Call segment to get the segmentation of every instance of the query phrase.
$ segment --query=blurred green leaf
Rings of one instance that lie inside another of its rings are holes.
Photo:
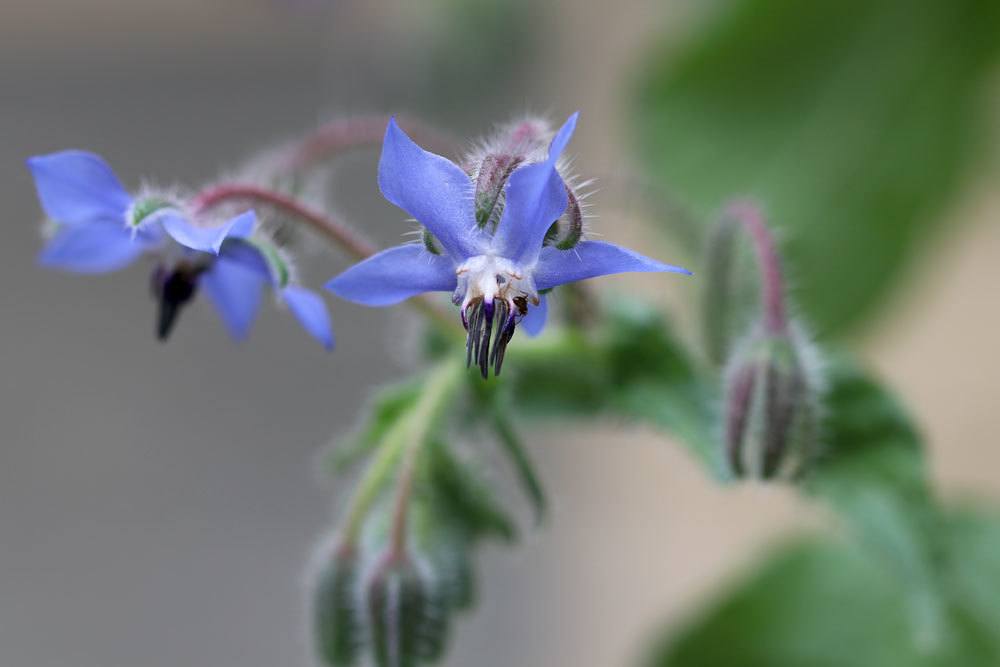
[[[908,416],[893,396],[851,363],[842,359],[833,359],[826,367],[828,387],[824,425],[825,449],[805,484],[806,490],[827,502],[845,517],[859,539],[885,561],[889,572],[905,589],[913,633],[924,637],[926,642],[934,643],[948,633],[944,594],[934,536],[940,525],[940,511],[930,496],[921,441]]]
[[[619,298],[610,309],[601,328],[590,337],[570,332],[540,338],[536,345],[526,345],[511,352],[507,379],[512,413],[524,417],[563,417],[577,420],[603,416],[623,416],[638,420],[677,437],[714,470],[721,469],[713,428],[716,418],[714,411],[718,402],[716,382],[691,358],[685,347],[672,333],[668,321],[652,307]]]
[[[377,391],[369,401],[368,407],[360,411],[365,417],[352,433],[338,439],[329,459],[329,465],[333,472],[341,472],[377,447],[388,432],[407,411],[415,405],[423,386],[423,377],[388,386]]]
[[[678,633],[668,636],[655,651],[651,664],[663,667],[705,666],[776,667],[868,667],[882,665],[924,667],[984,667],[1000,664],[1000,576],[1000,517],[966,512],[946,517],[933,537],[941,555],[939,562],[946,586],[947,635],[935,638],[912,633],[908,594],[898,578],[887,575],[886,563],[862,548],[827,542],[805,542],[775,552],[763,566],[736,585]]]
[[[803,2],[799,0],[736,0],[684,50],[656,54],[642,77],[636,109],[637,145],[653,179],[701,222],[708,222],[726,200],[739,195],[759,198],[785,240],[785,255],[805,312],[819,333],[842,331],[869,315],[926,233],[942,221],[941,213],[967,171],[973,151],[981,144],[980,97],[1000,44],[1000,4],[992,0],[939,0],[915,4],[910,0],[844,0],[840,2]],[[697,241],[701,234],[688,229],[677,237]]]
[[[544,490],[535,470],[534,465],[524,445],[503,410],[499,407],[494,414],[494,427],[499,441],[514,467],[519,482],[525,494],[531,502],[534,512],[536,524],[541,522],[545,515],[547,507],[547,502]]]
[[[442,441],[434,441],[429,444],[426,454],[428,492],[431,496],[436,517],[439,521],[456,523],[470,539],[493,536],[508,541],[514,541],[517,535],[513,521],[501,507],[491,490],[481,481],[479,475],[467,464],[459,460]]]
[[[780,552],[678,634],[656,650],[651,664],[661,667],[865,667],[916,664],[916,654],[909,642],[908,626],[902,609],[881,571],[854,548],[822,543],[801,543]]]

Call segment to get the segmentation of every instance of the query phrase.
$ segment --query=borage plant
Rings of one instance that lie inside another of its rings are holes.
[[[375,307],[407,302],[425,317],[426,363],[416,375],[376,392],[352,435],[341,438],[331,460],[337,471],[367,460],[337,527],[319,544],[311,570],[316,650],[329,665],[409,665],[433,663],[443,655],[452,614],[470,608],[475,598],[474,551],[485,539],[514,540],[517,523],[478,473],[487,442],[494,441],[510,459],[538,519],[545,513],[545,494],[515,427],[536,418],[621,416],[650,424],[685,442],[720,482],[744,477],[785,480],[812,494],[833,500],[898,576],[900,590],[914,590],[914,635],[937,637],[947,611],[928,605],[935,597],[919,593],[937,582],[933,563],[899,555],[862,502],[875,488],[893,523],[893,538],[924,545],[935,517],[920,472],[900,484],[873,483],[847,471],[874,452],[862,446],[880,434],[899,431],[898,447],[912,447],[909,426],[891,407],[851,430],[846,420],[859,405],[891,405],[878,388],[838,355],[824,363],[787,301],[778,252],[760,210],[744,201],[726,207],[708,245],[702,283],[704,350],[690,350],[676,338],[666,317],[637,299],[604,300],[577,281],[622,272],[689,273],[614,244],[588,239],[584,213],[585,183],[569,175],[563,154],[578,121],[575,114],[555,133],[541,120],[529,119],[504,126],[458,164],[418,146],[393,118],[339,120],[246,168],[246,180],[210,184],[194,192],[146,187],[131,196],[97,155],[73,150],[29,159],[50,236],[40,256],[41,265],[80,273],[113,272],[143,257],[153,258],[152,291],[158,306],[156,334],[167,338],[185,304],[204,291],[234,338],[246,337],[268,286],[311,336],[332,350],[332,325],[321,296],[301,285],[293,258],[297,224],[309,228],[356,262],[326,284],[340,298]],[[301,194],[329,157],[383,139],[378,181],[382,194],[419,224],[418,240],[380,251]],[[561,288],[562,316],[547,326],[549,294]],[[402,124],[434,145],[448,143],[417,123]],[[900,474],[875,460],[868,476]],[[898,494],[920,498],[918,514]],[[744,271],[744,248],[752,248],[751,272]],[[458,312],[431,295],[447,292]],[[761,297],[746,299],[747,285],[755,286]]]

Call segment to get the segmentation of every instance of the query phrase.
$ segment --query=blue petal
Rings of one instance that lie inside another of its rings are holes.
[[[250,237],[256,227],[257,219],[254,210],[249,210],[234,217],[227,223],[228,227],[228,232],[226,238],[236,238],[245,239]]]
[[[594,241],[582,241],[570,250],[560,250],[548,245],[542,249],[534,275],[537,289],[546,289],[567,283],[604,275],[627,272],[673,272],[691,275],[686,269],[662,263],[625,248],[610,243]]]
[[[262,278],[268,282],[274,282],[274,277],[268,262],[259,249],[250,243],[244,241],[239,237],[234,238],[231,234],[220,250],[219,256],[242,266],[247,269],[255,272]]]
[[[211,268],[201,275],[199,285],[212,302],[231,336],[239,341],[246,338],[259,310],[263,288],[267,282],[267,277],[237,261],[226,257],[219,257],[214,260]]]
[[[547,231],[566,209],[568,198],[565,184],[557,170],[558,159],[571,138],[577,122],[578,113],[574,113],[561,128],[550,144],[548,160],[531,164],[516,169],[508,181],[505,206],[501,220],[497,228],[494,246],[496,253],[519,264],[530,265],[537,258]]]
[[[548,307],[546,295],[540,295],[540,301],[538,306],[529,306],[527,314],[522,320],[520,325],[523,329],[530,337],[534,337],[541,333],[547,321]]]
[[[420,245],[408,244],[387,249],[351,267],[327,283],[326,288],[345,299],[367,306],[386,306],[395,304],[419,293],[430,291],[454,291],[457,282],[454,265],[448,258],[431,254]]]
[[[458,260],[481,253],[487,239],[485,235],[476,225],[473,206],[474,186],[469,176],[460,168],[445,158],[424,150],[412,141],[396,124],[395,119],[391,119],[386,131],[379,167],[378,180],[379,186],[386,199],[411,215],[437,238],[448,253]]]
[[[162,213],[156,214],[155,219],[171,237],[181,245],[198,251],[218,253],[224,240],[235,231],[237,236],[248,234],[255,224],[256,219],[253,211],[247,211],[231,219],[224,224],[211,227],[202,227],[193,225],[186,217],[179,212],[171,209],[165,209]]]
[[[42,250],[38,259],[40,266],[80,273],[101,273],[119,270],[136,260],[149,246],[140,239],[134,239],[131,231],[125,228],[121,222],[97,222],[86,225],[72,225],[61,228]]]
[[[63,224],[79,224],[97,221],[116,221],[124,225],[125,214],[131,203],[131,198],[105,161],[95,154],[76,150],[69,150],[27,159],[27,165],[32,173],[41,205],[47,217]]]
[[[326,306],[321,297],[314,292],[296,285],[289,285],[280,292],[284,301],[304,329],[324,346],[328,350],[332,350],[334,346],[334,340],[331,322]]]

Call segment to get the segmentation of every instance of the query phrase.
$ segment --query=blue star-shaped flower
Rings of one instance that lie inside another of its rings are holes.
[[[506,348],[519,322],[530,334],[539,333],[546,319],[545,296],[539,292],[575,281],[622,272],[687,272],[610,243],[584,240],[565,250],[544,243],[546,234],[568,207],[567,188],[556,165],[573,132],[578,116],[574,113],[550,142],[547,158],[515,168],[506,182],[502,215],[494,230],[476,222],[474,181],[466,172],[448,160],[419,148],[391,119],[386,132],[379,168],[378,184],[385,198],[411,215],[432,234],[444,252],[436,254],[419,244],[407,244],[387,249],[349,268],[327,284],[328,289],[350,301],[369,306],[389,306],[426,291],[452,291],[468,333],[469,361],[475,360],[485,378],[491,365],[498,374]]]
[[[162,339],[170,332],[180,308],[200,289],[208,295],[230,333],[239,340],[248,334],[258,310],[263,287],[269,283],[305,329],[328,349],[333,347],[333,336],[328,313],[319,295],[289,281],[289,272],[278,251],[265,240],[254,235],[257,219],[251,210],[213,227],[195,225],[178,206],[163,197],[151,196],[135,199],[127,192],[102,157],[83,151],[65,151],[28,159],[43,211],[58,227],[39,255],[40,265],[80,273],[103,273],[123,269],[144,255],[154,256],[159,262],[153,276],[153,290],[160,303],[158,334]]]

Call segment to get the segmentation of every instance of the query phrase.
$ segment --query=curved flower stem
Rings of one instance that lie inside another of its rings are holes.
[[[432,370],[427,379],[419,399],[406,416],[396,422],[383,438],[379,453],[366,470],[350,503],[341,537],[341,548],[351,548],[357,542],[363,522],[394,470],[399,469],[398,489],[394,508],[391,549],[398,554],[405,546],[406,516],[418,458],[434,426],[444,413],[460,384],[465,369],[458,355],[444,361]]]
[[[207,188],[196,195],[191,202],[193,213],[199,215],[217,206],[242,202],[261,204],[279,210],[305,223],[357,260],[362,260],[374,255],[377,249],[346,226],[331,217],[313,209],[287,194],[252,184],[224,183]],[[454,320],[424,297],[415,297],[406,301],[445,331],[450,332],[455,329]]]
[[[289,195],[252,184],[224,183],[203,190],[194,197],[191,204],[195,215],[199,215],[216,206],[238,202],[251,202],[263,204],[283,211],[304,222],[329,239],[356,259],[364,259],[376,253],[375,247],[363,240],[343,224],[324,214],[310,208]]]
[[[765,330],[769,334],[784,334],[787,329],[787,321],[784,296],[784,285],[779,257],[775,247],[774,240],[759,209],[749,202],[735,202],[728,207],[727,214],[740,223],[743,229],[754,243],[761,280],[761,297]]]
[[[326,161],[340,154],[354,149],[380,145],[391,116],[384,114],[334,119],[325,123],[291,146],[285,155],[279,159],[278,171],[299,172]],[[436,152],[447,154],[453,152],[456,142],[412,118],[399,117],[399,124],[420,143]]]

